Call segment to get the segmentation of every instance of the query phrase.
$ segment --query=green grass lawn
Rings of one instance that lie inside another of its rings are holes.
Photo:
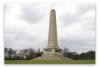
[[[95,64],[95,60],[62,60],[60,61],[56,60],[58,61],[48,60],[5,60],[5,64]]]

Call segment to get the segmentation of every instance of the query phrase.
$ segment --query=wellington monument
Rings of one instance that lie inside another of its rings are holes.
[[[50,12],[50,16],[49,29],[48,41],[48,45],[47,48],[44,49],[43,54],[41,57],[35,58],[35,60],[72,60],[70,58],[64,57],[62,53],[61,54],[61,50],[58,45],[57,32],[56,18],[56,13],[54,9],[53,8]]]

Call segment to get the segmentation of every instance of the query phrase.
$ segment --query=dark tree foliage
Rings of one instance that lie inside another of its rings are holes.
[[[79,58],[83,60],[87,59],[87,54],[85,53],[81,53],[79,57]]]
[[[95,51],[91,51],[80,53],[82,54],[78,54],[75,52],[69,52],[68,48],[64,48],[63,51],[63,55],[66,57],[70,58],[74,60],[95,60]]]
[[[79,55],[77,54],[78,55],[74,55],[73,58],[75,60],[79,60]]]
[[[93,51],[88,51],[87,54],[87,58],[93,60],[95,59],[95,52]]]
[[[15,59],[16,57],[16,51],[11,48],[4,48],[4,52],[5,56],[4,54],[6,60],[7,58],[8,60],[11,59]]]
[[[29,59],[37,58],[36,57],[36,55],[35,50],[31,49],[29,49],[29,57],[28,55]]]

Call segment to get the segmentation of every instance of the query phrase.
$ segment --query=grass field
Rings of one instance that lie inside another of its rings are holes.
[[[63,60],[59,61],[47,60],[5,60],[5,64],[95,64],[95,60],[68,60],[70,61],[66,60],[67,61]]]

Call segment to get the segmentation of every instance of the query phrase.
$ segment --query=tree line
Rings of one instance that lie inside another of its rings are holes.
[[[15,50],[11,48],[4,48],[4,53],[5,57],[4,55],[6,61],[7,60],[30,60],[41,56],[43,52],[42,51],[41,53],[39,48],[36,52],[33,48],[29,48],[20,50]]]
[[[64,56],[70,58],[74,60],[95,60],[95,51],[91,51],[83,52],[80,54],[79,54],[76,52],[69,52],[68,48],[64,48],[63,53]]]
[[[43,52],[41,51],[39,50],[41,49],[35,50],[33,48],[29,48],[20,50],[15,50],[11,48],[4,48],[4,56],[5,60],[29,60],[42,56]],[[62,52],[64,56],[70,58],[74,60],[95,60],[95,51],[91,51],[83,52],[80,54],[79,54],[76,52],[71,52],[67,49],[69,48],[66,48],[62,49]]]

